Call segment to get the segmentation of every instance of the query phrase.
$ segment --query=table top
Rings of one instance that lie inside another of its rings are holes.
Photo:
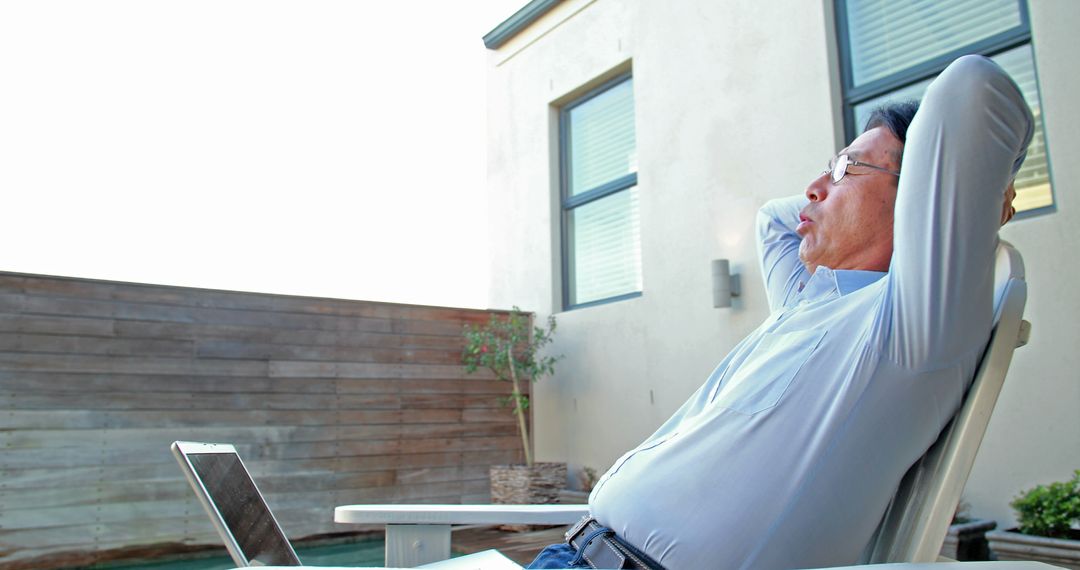
[[[383,505],[346,505],[335,508],[334,521],[340,523],[393,524],[545,524],[551,525],[573,524],[588,513],[588,505]]]

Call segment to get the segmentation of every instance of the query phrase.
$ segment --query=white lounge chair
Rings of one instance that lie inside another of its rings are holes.
[[[895,563],[880,568],[915,569],[936,561],[949,525],[972,467],[1015,349],[1027,343],[1031,325],[1022,319],[1027,294],[1022,257],[1009,243],[1002,242],[998,249],[995,270],[995,326],[988,346],[961,409],[924,456],[906,474],[873,539],[867,546],[861,563]],[[547,505],[348,505],[335,509],[336,523],[386,524],[386,566],[411,567],[447,558],[450,553],[451,524],[572,524],[587,512],[587,506]],[[1021,569],[1052,568],[1041,563],[935,563],[934,570],[945,570],[956,564],[963,568]]]

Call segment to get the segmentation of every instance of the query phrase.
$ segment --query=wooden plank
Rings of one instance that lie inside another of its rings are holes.
[[[389,379],[366,379],[344,378],[337,379],[337,392],[342,394],[355,393],[367,393],[378,390],[374,383],[383,383],[396,389],[403,393],[421,394],[432,393],[494,394],[509,394],[509,384],[505,382],[478,375],[464,378],[411,378]]]
[[[155,411],[137,410],[105,411],[95,410],[10,410],[0,416],[0,429],[63,429],[125,428],[146,425],[175,428],[184,428],[214,425],[225,427],[278,425],[319,426],[384,424],[407,424],[477,422],[503,421],[485,413],[475,414],[478,410],[432,409],[421,412],[394,410],[307,410],[303,411],[250,409],[231,411],[228,415],[216,410],[192,410],[159,410]]]
[[[23,371],[19,370],[0,370],[0,385],[6,390],[22,392],[46,389],[58,392],[62,391],[82,393],[106,391],[147,392],[256,393],[346,393],[337,386],[345,380],[313,378],[281,378],[199,375],[190,375],[178,380],[176,375]],[[384,380],[382,392],[395,393],[397,380]],[[379,393],[377,389],[360,389],[364,393]]]
[[[460,350],[434,350],[410,348],[371,348],[305,345],[287,345],[231,340],[195,340],[195,356],[203,358],[222,358],[327,361],[341,361],[371,363],[456,364],[460,364],[461,354]]]
[[[98,392],[154,393],[166,398],[169,393],[200,393],[207,395],[227,393],[300,394],[336,394],[341,396],[382,394],[432,396],[459,394],[464,395],[505,395],[510,387],[507,383],[479,378],[444,378],[396,379],[374,378],[361,379],[345,378],[275,378],[189,375],[179,380],[176,375],[45,372],[13,370],[0,370],[0,385],[4,391],[18,394],[45,390],[59,398],[63,394],[73,397]]]
[[[186,340],[136,339],[119,339],[112,337],[84,336],[22,333],[0,333],[0,352],[51,353],[139,356],[174,356],[191,357],[195,352],[195,342]]]
[[[54,354],[43,357],[42,355],[0,352],[0,370],[55,372],[71,372],[153,374],[242,376],[267,376],[268,365],[266,361],[246,360],[197,359],[166,357],[114,356],[80,355]]]
[[[0,527],[26,529],[55,527],[58,523],[66,525],[101,525],[106,536],[114,527],[127,521],[140,520],[148,523],[158,518],[191,516],[203,510],[193,495],[183,499],[148,501],[126,501],[122,503],[108,503],[0,511]]]
[[[84,522],[51,526],[0,530],[0,556],[12,551],[29,550],[63,551],[67,550],[96,551],[138,544],[150,544],[164,542],[172,542],[194,544],[221,544],[221,540],[201,506],[194,504],[190,515],[177,517],[119,520],[108,522]],[[0,557],[0,568],[8,561],[9,557]]]
[[[465,321],[414,320],[401,318],[385,318],[316,313],[302,313],[262,310],[215,308],[119,302],[108,300],[11,294],[0,294],[0,312],[55,316],[93,317],[120,320],[152,321],[186,323],[221,324],[325,330],[440,335],[461,337]]]
[[[262,342],[278,345],[294,345],[384,348],[438,348],[460,350],[463,345],[462,335],[419,335],[347,330],[314,330],[274,327],[258,327],[222,324],[180,323],[122,320],[112,322],[116,336],[142,338],[172,338],[187,339],[200,338]]]
[[[26,529],[55,527],[60,520],[65,525],[95,524],[103,527],[102,535],[107,536],[115,531],[117,526],[137,520],[148,522],[165,518],[188,518],[204,512],[194,495],[171,498],[160,497],[153,500],[126,500],[122,502],[97,502],[0,511],[0,527]],[[319,509],[331,520],[334,507],[341,503],[339,497],[366,502],[377,500],[383,502],[404,502],[459,495],[464,492],[486,488],[488,480],[484,478],[473,480],[458,480],[348,489],[338,492],[322,484],[303,492],[274,493],[263,490],[266,501],[274,513],[296,510]]]
[[[407,423],[348,425],[329,430],[310,426],[278,425],[235,426],[235,428],[220,428],[213,426],[186,429],[182,435],[172,428],[99,429],[91,430],[21,430],[3,433],[3,449],[54,449],[70,447],[100,446],[104,442],[117,446],[138,446],[152,449],[159,445],[168,446],[181,435],[186,439],[196,442],[250,442],[264,445],[273,444],[278,445],[305,442],[336,442],[349,439],[425,439],[438,436],[447,437],[463,437],[504,435],[513,430],[515,424],[509,415],[501,422],[469,424]]]
[[[401,409],[405,407],[424,407],[425,398],[443,398],[447,405],[439,407],[466,407],[464,396],[415,396],[416,404],[411,406],[404,396],[393,394],[356,394],[352,395],[316,394],[278,393],[267,394],[251,393],[229,393],[207,394],[172,392],[86,392],[74,398],[71,392],[38,391],[34,392],[0,392],[0,409],[33,410],[37,409],[128,410],[164,410],[241,411],[259,408],[267,410]],[[483,398],[492,399],[496,396],[475,396],[477,406],[482,406]]]
[[[128,428],[143,425],[174,428],[188,428],[212,425],[227,427],[247,427],[277,425],[313,426],[452,423],[506,423],[506,410],[475,408],[471,409],[379,410],[307,410],[303,411],[283,410],[236,410],[224,415],[219,410],[159,410],[155,411],[137,410],[10,410],[0,416],[0,429],[58,429]]]
[[[75,486],[62,488],[42,488],[11,490],[0,490],[0,509],[17,518],[19,510],[33,510],[57,507],[70,507],[92,505],[98,505],[104,503],[124,503],[132,501],[185,500],[194,498],[193,492],[187,482],[181,476],[166,480],[102,480],[90,485]]]
[[[37,449],[46,450],[82,446],[99,445],[107,439],[110,445],[152,447],[159,444],[167,445],[177,439],[196,441],[227,442],[254,442],[258,444],[353,440],[410,439],[423,439],[435,437],[464,437],[504,435],[514,430],[513,418],[508,414],[504,421],[480,424],[384,424],[343,426],[328,430],[324,427],[283,426],[199,427],[185,429],[182,433],[173,428],[123,428],[111,429],[105,434],[100,430],[31,429],[6,432],[3,438],[4,449]]]
[[[25,296],[20,293],[4,292],[0,292],[0,313],[11,313],[20,314],[24,312],[25,302]]]
[[[515,435],[484,437],[436,438],[325,441],[319,442],[291,442],[286,445],[275,445],[235,443],[242,456],[253,460],[375,456],[513,449],[520,445],[520,439]],[[100,445],[53,448],[44,453],[38,448],[10,448],[0,455],[0,469],[23,469],[37,467],[64,468],[105,465],[134,465],[159,461],[169,453],[167,441],[153,442],[152,446],[131,447],[111,444],[104,439]]]
[[[496,549],[519,564],[528,565],[545,546],[563,542],[567,527],[556,527],[524,532],[509,533],[500,531],[493,527],[454,530],[452,539],[455,550],[469,554],[491,549]]]
[[[263,311],[220,309],[168,305],[140,304],[76,298],[0,294],[0,311],[37,315],[91,317],[125,320],[234,325],[329,330],[341,330],[375,332],[396,332],[394,320],[388,319]],[[451,331],[451,326],[442,324],[433,324],[429,326],[415,325],[409,327],[409,333],[416,334],[425,331]],[[460,334],[460,327],[454,331]]]
[[[268,374],[272,377],[308,377],[364,379],[369,378],[402,378],[419,379],[456,378],[463,379],[467,377],[464,367],[458,364],[450,365],[417,364],[407,363],[366,363],[342,361],[335,362],[270,360]]]
[[[20,314],[0,314],[0,331],[20,333],[58,334],[97,336],[111,337],[115,335],[114,321],[110,319],[69,317],[63,316],[31,316]]]
[[[0,273],[0,291],[7,291],[43,295],[125,301],[132,303],[170,304],[191,307],[206,307],[257,310],[273,310],[306,313],[389,318],[405,318],[419,320],[454,321],[481,323],[486,322],[490,313],[505,314],[505,311],[494,311],[314,297],[242,292],[68,278],[7,273]]]
[[[245,458],[246,465],[256,480],[282,473],[295,475],[332,473],[355,473],[393,469],[408,471],[414,469],[436,469],[445,467],[484,468],[492,464],[521,462],[521,452],[517,449],[504,449],[445,453],[424,453],[400,455],[385,455],[351,456],[342,454],[334,457],[279,459],[264,460]],[[178,478],[179,468],[172,460],[131,465],[92,465],[76,466],[63,470],[47,467],[34,467],[21,469],[7,468],[0,470],[0,475],[9,489],[30,489],[63,486],[89,486],[103,480],[172,480]]]
[[[134,501],[183,500],[195,497],[187,482],[176,468],[172,477],[163,479],[103,478],[84,485],[59,487],[43,487],[27,489],[0,489],[0,510],[7,511],[14,515],[21,509],[32,510],[56,507],[95,505],[106,503],[121,503]],[[482,480],[488,476],[487,465],[458,466],[347,472],[327,470],[260,474],[256,481],[262,492],[280,495],[317,489],[334,490],[450,482],[458,480]]]

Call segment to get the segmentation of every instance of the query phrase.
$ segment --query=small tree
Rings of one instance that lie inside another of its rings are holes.
[[[462,360],[468,374],[482,368],[492,371],[498,379],[512,383],[512,392],[506,403],[511,404],[518,421],[518,428],[521,436],[526,464],[531,467],[533,463],[531,448],[525,413],[529,406],[529,397],[521,392],[521,382],[535,381],[544,376],[554,374],[554,363],[561,357],[538,356],[538,351],[551,342],[556,326],[555,316],[549,316],[547,329],[536,327],[530,329],[531,321],[530,315],[521,311],[516,305],[508,316],[502,317],[493,314],[485,326],[466,325],[464,333],[466,344],[462,354]]]

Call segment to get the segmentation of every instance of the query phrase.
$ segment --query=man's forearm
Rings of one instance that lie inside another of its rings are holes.
[[[785,305],[792,295],[797,292],[798,282],[807,278],[808,274],[798,255],[799,244],[802,240],[794,230],[799,222],[799,211],[809,202],[805,196],[800,195],[768,201],[759,211],[757,219],[757,230],[759,261],[769,300],[770,310],[775,310]]]

